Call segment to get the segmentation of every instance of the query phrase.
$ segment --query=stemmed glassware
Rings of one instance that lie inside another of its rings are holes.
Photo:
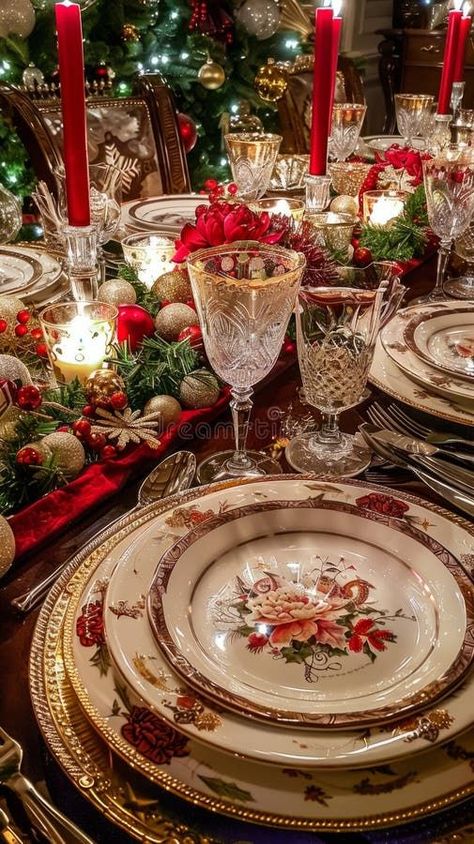
[[[281,136],[275,134],[254,132],[256,133],[232,133],[225,135],[225,143],[229,158],[233,179],[238,188],[239,198],[245,201],[260,199],[267,191],[275,165],[282,138]]]
[[[286,450],[286,459],[296,471],[314,473],[318,476],[336,478],[356,475],[369,465],[371,457],[368,449],[351,435],[341,432],[339,425],[339,413],[359,403],[362,398],[374,352],[376,338],[382,319],[384,299],[392,286],[394,273],[391,264],[372,265],[360,274],[347,267],[338,287],[303,287],[299,294],[296,315],[298,357],[306,401],[322,413],[322,425],[319,432],[302,434],[291,440]]]
[[[333,104],[331,135],[329,139],[329,155],[333,158],[340,162],[344,161],[355,151],[359,139],[367,108],[364,104],[340,103]]]
[[[444,285],[444,289],[450,296],[454,298],[474,300],[474,222],[471,222],[465,231],[455,242],[454,248],[456,253],[465,261],[467,265],[465,273],[461,277],[449,279]]]
[[[452,149],[448,155],[423,162],[424,180],[427,202],[428,217],[431,229],[440,239],[437,268],[436,281],[434,288],[427,296],[416,299],[417,303],[441,301],[446,298],[443,288],[444,279],[452,242],[460,237],[468,228],[474,212],[474,151]]]
[[[431,109],[434,101],[434,97],[430,95],[400,93],[402,94],[395,94],[395,105],[398,131],[403,138],[406,146],[412,146],[412,141],[414,137],[424,134],[425,126],[429,122],[431,115]]]
[[[269,373],[278,357],[290,317],[294,307],[300,281],[305,265],[304,255],[293,251],[248,240],[195,252],[188,259],[188,267],[194,299],[198,310],[206,353],[212,367],[219,377],[231,385],[232,398],[231,405],[235,437],[235,450],[222,452],[207,459],[198,467],[198,480],[202,483],[233,477],[237,478],[281,472],[280,464],[260,453],[246,451],[246,441],[252,404],[252,387]]]

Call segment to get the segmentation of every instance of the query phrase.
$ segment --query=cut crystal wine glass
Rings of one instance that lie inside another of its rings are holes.
[[[400,93],[402,94],[395,94],[395,106],[398,131],[403,138],[406,146],[412,146],[413,138],[424,134],[425,127],[431,116],[431,109],[434,101],[434,97],[430,95]]]
[[[367,108],[364,104],[341,103],[337,103],[333,105],[331,135],[329,139],[329,155],[339,161],[345,161],[356,149],[359,139]]]
[[[294,251],[249,241],[243,241],[194,252],[187,260],[193,294],[200,320],[205,348],[210,364],[219,377],[231,385],[232,398],[231,405],[235,438],[235,450],[214,455],[202,463],[198,469],[198,480],[203,483],[226,478],[254,476],[281,471],[280,464],[260,453],[246,451],[246,441],[252,404],[252,387],[269,373],[278,357],[296,298],[300,280],[305,266],[304,256]]]
[[[237,184],[239,196],[243,201],[260,199],[267,191],[275,165],[282,137],[273,133],[232,133],[225,135],[225,143],[234,182]]]
[[[286,457],[291,466],[299,472],[310,472],[322,477],[338,478],[356,475],[369,465],[371,457],[369,450],[351,435],[341,432],[338,421],[340,413],[359,403],[363,395],[373,357],[376,337],[380,325],[384,296],[390,286],[385,272],[376,273],[377,285],[375,290],[356,285],[366,283],[356,274],[345,282],[354,286],[301,288],[296,315],[298,357],[306,401],[322,413],[322,424],[320,432],[300,435],[292,440],[286,450]]]

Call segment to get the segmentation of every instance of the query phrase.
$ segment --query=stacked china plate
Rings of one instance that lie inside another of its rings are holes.
[[[54,301],[64,295],[69,290],[69,282],[58,259],[47,253],[44,249],[32,246],[2,246],[0,248],[0,294],[18,296],[27,304],[41,305],[43,303]]]
[[[76,785],[107,817],[142,841],[185,840],[189,832],[175,804],[167,805],[165,791],[214,813],[200,831],[216,833],[221,822],[230,835],[232,818],[287,830],[285,841],[299,840],[297,832],[366,830],[407,822],[456,803],[473,794],[474,731],[472,713],[474,642],[474,594],[467,571],[472,562],[474,529],[465,521],[409,495],[354,482],[328,484],[303,476],[278,476],[244,482],[224,482],[188,492],[124,518],[82,550],[50,594],[39,620],[33,643],[30,672],[34,709],[48,744]],[[251,838],[252,832],[240,829],[233,838]]]
[[[474,426],[474,305],[457,301],[448,301],[434,304],[418,305],[401,310],[381,331],[377,344],[370,376],[370,380],[383,391],[406,404],[445,420],[465,425]]]
[[[207,196],[192,194],[178,194],[135,200],[122,204],[121,228],[129,232],[135,232],[158,231],[171,237],[177,237],[186,222],[192,222],[195,217],[195,209],[200,205],[209,203]]]

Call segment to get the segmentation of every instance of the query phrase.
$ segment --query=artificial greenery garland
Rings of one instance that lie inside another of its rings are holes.
[[[390,226],[383,227],[366,224],[362,226],[359,242],[361,247],[369,249],[373,260],[383,260],[406,261],[423,256],[428,240],[427,230],[428,222],[424,187],[420,185],[406,200],[403,214],[396,218]]]

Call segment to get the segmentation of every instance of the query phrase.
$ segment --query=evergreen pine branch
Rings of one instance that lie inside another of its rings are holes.
[[[129,282],[134,288],[136,295],[136,303],[150,312],[152,316],[156,315],[160,308],[160,303],[155,294],[143,283],[139,281],[137,271],[126,264],[122,264],[119,269],[118,276]]]

